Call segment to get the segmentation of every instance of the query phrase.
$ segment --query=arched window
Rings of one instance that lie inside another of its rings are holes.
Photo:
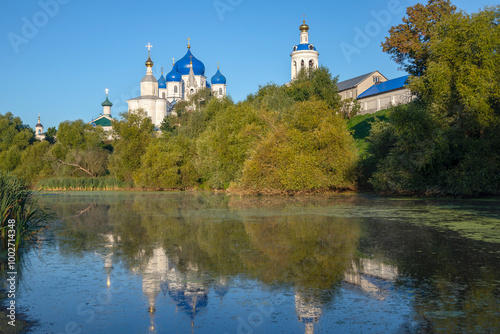
[[[314,65],[314,61],[312,60],[310,60],[309,63],[309,68],[312,69],[313,69]]]
[[[297,63],[295,60],[293,63],[293,73],[295,77],[297,74]]]
[[[162,94],[162,98],[165,98],[165,93],[163,92]]]
[[[174,93],[178,93],[178,87],[176,86],[174,86]]]
[[[219,95],[222,96],[223,95],[223,91],[222,88],[219,88]]]
[[[301,68],[302,70],[305,66],[304,60],[302,60],[301,63]]]
[[[38,132],[38,134],[41,134],[41,129],[39,129]]]

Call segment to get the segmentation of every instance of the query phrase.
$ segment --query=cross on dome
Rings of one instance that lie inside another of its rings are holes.
[[[108,95],[109,91],[109,90],[107,87],[105,90],[106,95]]]
[[[149,53],[151,49],[153,46],[153,44],[152,46],[149,42],[146,46],[148,49],[148,53]]]
[[[190,49],[190,43],[191,39],[189,37],[187,38],[188,42],[188,49]]]

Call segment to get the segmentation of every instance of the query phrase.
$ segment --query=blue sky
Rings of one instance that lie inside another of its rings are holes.
[[[387,35],[390,27],[401,22],[405,9],[419,1],[396,0],[343,2],[331,1],[196,0],[186,1],[152,0],[143,1],[41,0],[37,1],[3,1],[0,17],[0,113],[12,112],[34,128],[39,113],[44,127],[57,126],[61,121],[81,119],[89,121],[101,113],[105,87],[110,89],[109,99],[115,104],[111,112],[116,116],[127,109],[126,100],[139,95],[139,82],[146,72],[147,43],[154,45],[151,51],[155,75],[159,78],[161,65],[165,68],[165,74],[171,70],[172,58],[180,59],[186,53],[187,37],[191,38],[192,52],[206,67],[206,76],[210,79],[215,73],[219,61],[221,72],[227,77],[229,94],[237,102],[270,81],[282,85],[290,80],[290,55],[293,45],[299,43],[299,29],[304,13],[310,28],[310,40],[320,52],[320,64],[329,68],[333,75],[343,80],[375,70],[379,71],[390,79],[404,75],[381,49],[380,45]],[[455,0],[453,4],[469,13],[497,2],[489,0]]]

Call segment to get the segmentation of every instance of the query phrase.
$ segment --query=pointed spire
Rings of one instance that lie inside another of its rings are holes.
[[[41,124],[40,115],[39,113],[38,116],[38,124]]]

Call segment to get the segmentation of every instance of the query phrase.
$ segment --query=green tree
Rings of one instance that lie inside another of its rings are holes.
[[[130,182],[134,181],[134,175],[141,167],[141,158],[154,136],[154,125],[151,120],[143,110],[138,110],[121,114],[121,120],[113,122],[113,130],[115,134],[114,151],[110,158],[109,169],[116,178],[122,181]]]
[[[249,156],[250,150],[258,140],[264,126],[262,120],[257,116],[257,112],[247,103],[235,105],[231,103],[216,102],[216,113],[204,132],[199,137],[196,144],[197,148],[197,157],[196,164],[204,182],[210,187],[218,189],[227,188],[231,182],[240,178],[243,165],[246,160]]]
[[[436,24],[446,16],[455,12],[456,8],[449,0],[428,0],[427,4],[425,5],[419,3],[406,9],[407,16],[403,18],[403,23],[393,27],[389,30],[390,36],[382,43],[383,51],[389,54],[394,61],[401,66],[402,69],[411,74],[417,76],[422,75],[425,71],[430,52],[429,51],[429,43],[434,33],[433,29]]]
[[[335,110],[339,109],[341,105],[341,99],[337,89],[337,78],[333,78],[329,70],[325,67],[322,66],[316,69],[306,71],[302,69],[296,79],[292,81],[288,89],[288,94],[296,101],[308,101],[314,99],[323,101],[331,108]]]
[[[136,183],[140,186],[147,189],[161,190],[172,189],[183,189],[195,186],[199,178],[194,165],[195,144],[192,139],[182,135],[176,136],[163,136],[160,138],[154,138],[147,148],[141,160],[141,168],[136,174]]]
[[[357,156],[353,138],[348,131],[344,120],[333,112],[325,101],[308,101],[299,103],[282,115],[281,119],[274,123],[267,118],[266,123],[270,124],[270,130],[264,138],[258,143],[243,167],[241,182],[238,186],[247,191],[262,193],[308,191],[349,188],[354,185],[354,172]]]
[[[107,172],[107,164],[109,152],[103,148],[104,144],[105,135],[102,128],[95,128],[81,120],[67,121],[60,123],[57,133],[57,142],[46,156],[58,166],[58,172],[60,175],[81,176],[88,176],[93,177],[105,175]]]
[[[18,176],[30,184],[34,184],[41,179],[49,177],[53,174],[52,163],[47,157],[50,149],[50,145],[48,141],[37,141],[32,145],[28,146],[21,154],[20,162],[14,172]]]
[[[57,130],[56,127],[49,127],[45,134],[45,140],[51,144],[54,144],[56,141]]]
[[[22,152],[24,150],[35,141],[34,132],[29,126],[23,125],[21,119],[9,112],[4,115],[0,114],[0,170],[9,171],[13,171],[18,165],[20,161]]]

